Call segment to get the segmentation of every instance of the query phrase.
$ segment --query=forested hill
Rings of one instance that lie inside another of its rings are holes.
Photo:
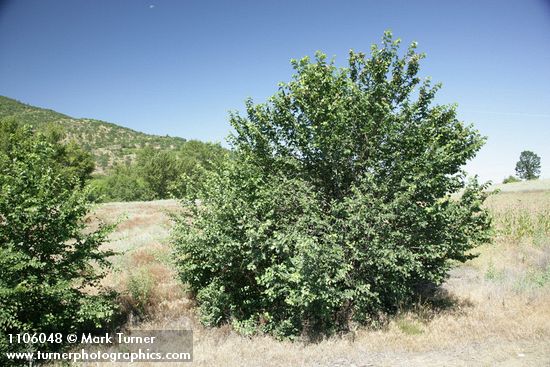
[[[67,140],[73,140],[80,144],[84,149],[92,153],[96,162],[97,171],[104,171],[118,163],[129,163],[133,161],[138,150],[147,146],[163,150],[178,150],[186,143],[185,139],[177,137],[150,135],[114,124],[98,120],[83,118],[77,119],[52,110],[32,106],[4,96],[0,96],[0,119],[13,117],[18,121],[32,126],[37,129],[44,128],[49,125],[57,125],[63,128]]]

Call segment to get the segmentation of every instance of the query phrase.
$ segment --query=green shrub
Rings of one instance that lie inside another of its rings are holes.
[[[416,321],[403,318],[396,320],[396,323],[398,327],[404,334],[409,335],[419,335],[423,333],[423,330],[420,324]]]
[[[102,276],[101,269],[109,265],[105,258],[113,253],[98,249],[112,228],[103,226],[93,233],[84,233],[84,218],[89,209],[86,192],[82,190],[78,174],[59,157],[60,148],[43,134],[33,135],[30,129],[21,127],[11,121],[0,121],[0,337],[0,351],[4,352],[8,347],[5,334],[20,332],[73,332],[79,330],[93,330],[105,326],[113,315],[114,310],[108,298],[103,294],[92,295],[85,293],[84,288],[97,284]]]
[[[196,294],[203,322],[209,326],[230,322],[239,330],[250,333],[252,327],[284,338],[346,330],[352,322],[364,324],[375,321],[380,312],[393,312],[412,299],[421,284],[428,282],[441,284],[453,262],[470,259],[469,250],[488,240],[490,221],[486,210],[482,208],[485,186],[473,181],[466,184],[462,167],[482,147],[483,139],[473,128],[458,121],[454,106],[431,106],[438,87],[417,77],[421,55],[415,52],[414,43],[402,57],[398,53],[398,43],[387,32],[381,49],[373,45],[371,58],[351,51],[348,68],[337,68],[319,52],[314,63],[307,58],[292,62],[297,73],[291,82],[281,85],[279,91],[265,104],[246,103],[247,117],[232,113],[231,122],[236,134],[231,137],[234,152],[218,171],[210,172],[196,192],[202,203],[196,206],[192,196],[184,203],[188,209],[178,221],[174,237],[181,277]]]
[[[147,307],[151,300],[152,292],[154,285],[154,281],[146,268],[138,268],[129,273],[127,286],[130,306],[133,310],[139,316],[145,315]]]
[[[129,166],[117,165],[108,175],[98,176],[93,178],[90,184],[91,190],[90,199],[96,202],[143,201],[152,200],[155,196],[143,178],[138,173],[133,166]]]
[[[516,177],[512,175],[510,175],[504,179],[502,183],[505,184],[519,182],[521,182],[521,180]]]
[[[530,269],[521,277],[517,279],[514,285],[515,292],[520,292],[531,291],[535,289],[544,287],[550,285],[550,264],[546,264],[546,266],[538,268]]]
[[[148,147],[141,150],[138,155],[136,167],[133,167],[139,177],[143,179],[148,190],[152,193],[153,199],[164,199],[169,198],[169,190],[171,183],[175,181],[179,172],[178,161],[174,152],[159,150]]]

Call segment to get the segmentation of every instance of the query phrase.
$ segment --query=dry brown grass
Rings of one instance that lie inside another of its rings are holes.
[[[115,290],[119,295],[119,301],[124,312],[129,318],[128,323],[133,326],[136,322],[146,320],[156,320],[177,318],[186,313],[192,304],[191,300],[187,297],[174,269],[171,263],[171,251],[167,241],[171,226],[170,215],[180,210],[178,203],[172,199],[150,202],[110,203],[99,206],[93,213],[91,226],[97,225],[99,221],[110,223],[118,223],[116,231],[110,236],[110,242],[105,246],[119,252],[112,260],[113,269],[102,282],[103,287]]]
[[[550,252],[549,229],[546,225],[550,211],[550,192],[502,193],[491,197],[487,204],[494,215],[496,230],[494,242],[478,249],[479,257],[453,269],[448,280],[439,291],[439,300],[447,306],[440,308],[422,301],[412,309],[404,310],[390,320],[385,328],[378,330],[359,329],[343,336],[330,338],[314,344],[281,342],[267,336],[243,337],[236,334],[228,327],[209,329],[202,327],[197,321],[192,303],[178,281],[170,262],[170,251],[167,241],[169,222],[164,210],[177,210],[177,204],[170,201],[143,203],[109,204],[100,207],[98,214],[111,219],[126,211],[131,219],[123,224],[113,236],[115,248],[127,251],[116,260],[117,267],[105,282],[129,298],[124,301],[130,311],[137,309],[135,296],[129,289],[130,278],[138,276],[150,277],[152,286],[144,301],[145,322],[133,323],[132,328],[156,330],[161,329],[194,329],[194,365],[201,366],[466,366],[550,366]]]

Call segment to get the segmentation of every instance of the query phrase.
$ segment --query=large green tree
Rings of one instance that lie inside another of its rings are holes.
[[[516,165],[515,170],[518,177],[525,180],[530,180],[537,179],[540,175],[540,157],[532,151],[522,151],[520,155],[519,160]]]
[[[63,148],[42,133],[34,133],[28,128],[22,127],[13,121],[0,121],[0,352],[7,350],[6,332],[73,332],[79,330],[90,330],[104,325],[113,314],[113,308],[103,294],[92,294],[85,289],[97,284],[102,275],[101,269],[108,266],[107,257],[112,253],[98,248],[105,240],[110,228],[102,225],[96,232],[85,231],[85,217],[90,207],[80,181],[82,177],[67,163]]]
[[[280,336],[296,336],[303,332],[328,332],[347,329],[351,322],[367,323],[381,312],[390,312],[412,299],[421,284],[428,282],[441,284],[453,263],[471,258],[470,250],[488,239],[489,217],[482,204],[486,196],[477,181],[466,182],[462,166],[477,153],[484,141],[477,131],[457,119],[455,106],[435,105],[434,99],[439,86],[418,77],[420,61],[424,56],[416,52],[416,44],[412,44],[404,54],[399,53],[399,42],[386,32],[381,46],[373,45],[370,58],[362,53],[350,52],[348,66],[340,69],[320,52],[313,61],[308,58],[291,61],[296,73],[291,81],[280,85],[278,92],[265,103],[246,102],[246,116],[231,114],[233,155],[219,171],[211,173],[199,192],[200,206],[189,200],[186,204],[191,218],[180,218],[174,237],[181,276],[196,294],[203,322],[211,326],[230,321],[240,331],[262,330]]]

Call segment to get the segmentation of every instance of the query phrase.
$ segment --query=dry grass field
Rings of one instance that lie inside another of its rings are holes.
[[[528,192],[537,191],[543,191],[550,190],[550,179],[540,179],[533,181],[523,181],[514,183],[502,184],[495,184],[491,186],[491,189],[497,189],[503,192],[523,192],[530,191]]]
[[[435,301],[427,302],[420,300],[413,309],[404,310],[389,320],[384,328],[377,330],[358,329],[348,335],[333,337],[314,344],[280,342],[266,336],[240,337],[228,327],[208,330],[199,324],[194,313],[193,302],[178,281],[171,262],[172,257],[168,240],[171,223],[168,215],[179,210],[177,202],[169,201],[105,204],[97,208],[95,215],[105,221],[114,221],[124,216],[109,246],[122,252],[114,258],[114,268],[103,284],[120,292],[120,301],[131,316],[128,321],[129,328],[157,330],[162,329],[194,329],[194,362],[182,365],[211,366],[498,366],[550,366],[550,192],[538,189],[531,191],[506,190],[490,197],[487,204],[494,216],[494,242],[478,249],[479,257],[453,269],[448,280],[441,288]]]

